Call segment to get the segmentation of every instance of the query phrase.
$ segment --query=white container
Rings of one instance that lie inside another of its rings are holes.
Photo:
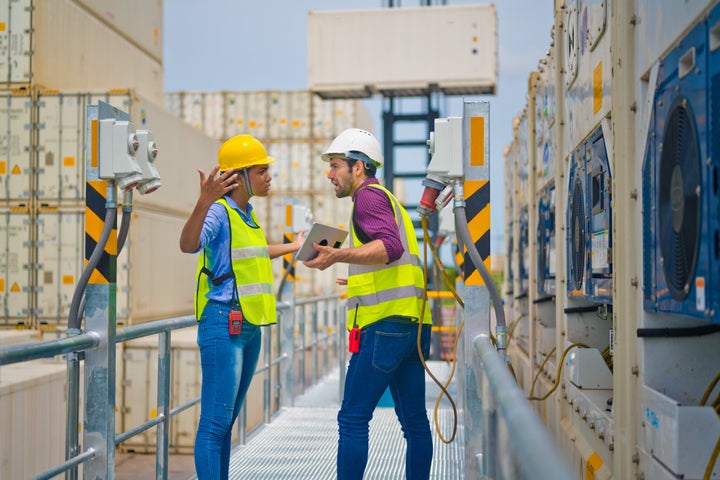
[[[58,325],[67,325],[71,303],[84,268],[84,260],[86,256],[85,211],[83,207],[46,208],[38,209],[36,220],[36,234],[33,249],[37,267],[35,286],[34,319],[37,324]],[[128,269],[129,247],[127,243],[116,259],[116,322],[121,323],[127,322],[129,313],[128,302]],[[118,212],[118,223],[122,214]]]
[[[311,95],[309,91],[273,91],[268,93],[268,103],[267,107],[268,111],[268,137],[276,139],[307,138],[310,136],[311,113],[310,115]]]
[[[136,206],[133,210],[129,238],[129,246],[131,254],[128,284],[130,301],[130,323],[134,324],[185,315],[193,313],[193,298],[195,287],[197,256],[181,252],[178,244],[181,231],[187,218]]]
[[[308,81],[310,89],[325,97],[368,97],[370,92],[391,92],[401,95],[422,95],[432,84],[447,94],[494,94],[497,81],[497,18],[495,6],[491,4],[468,6],[444,6],[363,10],[308,12]],[[393,45],[403,45],[403,48],[387,48]]]
[[[38,155],[37,159],[38,187],[33,196],[44,202],[57,203],[82,200],[85,195],[85,126],[87,95],[80,93],[71,93],[41,92],[38,99]]]
[[[1,309],[0,324],[10,325],[23,324],[29,324],[31,316],[31,273],[29,269],[32,261],[30,245],[31,235],[31,220],[29,210],[25,208],[10,209],[6,208],[0,208],[0,305]]]
[[[30,59],[32,46],[31,41],[31,24],[32,0],[0,0],[0,23],[4,26],[0,31],[0,78],[7,88],[14,84],[28,84],[31,79]]]
[[[66,369],[66,363],[44,360],[37,360],[18,364],[3,366],[0,373],[0,478],[5,479],[31,478],[48,469],[63,462],[65,457]]]
[[[157,416],[157,374],[158,336],[154,335],[124,343],[122,358],[118,357],[118,364],[122,363],[123,381],[118,391],[117,412],[116,419],[118,431],[127,431]],[[172,400],[170,407],[174,408],[201,395],[201,371],[196,328],[188,328],[171,332],[171,346],[170,353],[171,363],[170,396]],[[201,406],[197,404],[173,417],[170,422],[170,453],[192,453]],[[156,430],[153,428],[129,439],[119,446],[122,450],[143,453],[155,452]]]
[[[32,3],[34,9],[32,15],[32,55],[25,60],[32,62],[32,85],[45,88],[87,90],[95,89],[132,88],[158,102],[163,102],[163,76],[162,63],[155,56],[140,48],[125,34],[121,35],[76,2],[71,0],[39,0]],[[138,16],[139,12],[130,10],[125,3],[115,9],[128,11],[128,15]],[[157,15],[151,14],[151,22],[157,20]],[[142,23],[137,23],[139,29]]]
[[[0,144],[0,176],[4,181],[0,182],[0,200],[25,202],[29,200],[31,195],[31,179],[32,171],[31,140],[32,130],[28,127],[31,125],[32,103],[29,95],[15,92],[0,92],[0,126],[6,137]]]
[[[158,190],[146,195],[134,193],[134,204],[186,217],[193,209],[199,194],[199,177],[196,169],[201,168],[208,174],[217,163],[217,153],[221,143],[217,140],[209,137],[202,132],[195,130],[169,112],[160,103],[133,91],[131,105],[128,111],[136,129],[147,129],[152,132],[159,152],[155,164],[160,174],[162,185]],[[178,245],[176,239],[172,245]]]
[[[131,0],[120,2],[112,0],[77,0],[97,18],[139,49],[145,52],[158,62],[162,62],[163,58],[162,42],[163,2],[148,2],[144,0]]]

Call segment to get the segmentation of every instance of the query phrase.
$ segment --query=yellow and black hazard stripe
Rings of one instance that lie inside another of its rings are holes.
[[[283,270],[282,274],[283,276],[287,275],[287,280],[295,280],[295,265],[292,261],[293,253],[289,253],[284,255],[283,256]],[[284,233],[284,242],[282,242],[286,244],[294,242],[294,235],[291,231],[290,233]]]
[[[86,185],[85,230],[85,264],[86,266],[101,237],[106,213],[106,203],[107,181],[87,181]],[[116,270],[117,240],[117,216],[115,216],[112,231],[104,249],[104,254],[90,276],[89,284],[103,284],[116,283],[117,274]]]
[[[490,182],[486,180],[466,180],[464,185],[466,205],[465,210],[470,235],[477,250],[484,261],[485,266],[490,270]],[[464,268],[465,285],[484,285],[481,275],[465,251]]]

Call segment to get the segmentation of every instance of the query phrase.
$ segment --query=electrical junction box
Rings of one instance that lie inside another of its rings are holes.
[[[294,233],[298,233],[304,230],[306,234],[309,233],[313,223],[314,217],[311,209],[302,205],[292,205],[291,217],[292,230]]]
[[[590,348],[575,348],[567,354],[565,361],[565,368],[569,380],[577,387],[583,389],[613,389],[613,376],[598,349]]]
[[[136,153],[139,147],[139,142],[133,123],[124,120],[102,119],[99,123],[99,165],[98,174],[100,179],[113,180],[123,190],[130,190],[139,184],[142,179],[142,171],[135,158]]]
[[[463,176],[462,127],[462,117],[448,117],[435,119],[434,124],[434,130],[430,135],[428,143],[431,160],[427,168],[427,172],[428,176],[433,176],[451,178],[460,178]]]
[[[145,130],[137,130],[136,134],[139,144],[136,155],[136,159],[142,172],[142,179],[138,187],[138,191],[142,194],[148,194],[158,189],[161,185],[160,176],[154,162],[157,157],[158,151],[152,132]]]
[[[639,433],[639,444],[650,456],[672,472],[676,478],[698,479],[703,477],[713,449],[720,434],[720,421],[712,406],[683,405],[661,393],[644,385],[641,392],[642,410],[642,429]],[[720,464],[716,463],[710,478],[717,478],[720,473]]]

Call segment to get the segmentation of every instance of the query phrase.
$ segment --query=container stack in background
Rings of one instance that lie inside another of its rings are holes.
[[[135,191],[130,234],[117,263],[117,318],[118,326],[191,313],[196,258],[181,253],[176,241],[199,192],[195,159],[215,156],[220,142],[196,130],[164,109],[162,88],[162,3],[133,0],[120,3],[109,0],[0,0],[0,345],[64,336],[72,297],[84,266],[85,242],[86,107],[101,100],[129,113],[137,129],[151,129],[161,152],[157,162],[162,178],[162,187],[146,197]],[[29,478],[64,460],[64,436],[65,424],[66,380],[64,360],[59,357],[3,367],[0,376],[0,478]],[[144,405],[122,403],[124,385],[134,383],[119,370],[118,377],[118,425],[122,424],[122,415],[128,411],[150,413]]]
[[[198,130],[221,141],[239,134],[251,134],[265,145],[269,154],[277,160],[269,167],[272,175],[271,194],[265,198],[253,197],[251,201],[270,243],[282,243],[285,229],[285,205],[293,203],[310,208],[316,221],[347,229],[352,203],[349,198],[336,199],[331,183],[327,178],[328,166],[320,160],[320,154],[342,130],[355,127],[374,131],[372,119],[365,105],[359,100],[324,100],[307,90],[288,91],[169,92],[165,94],[165,107]],[[297,265],[294,292],[299,296],[322,295],[333,291],[336,278],[346,276],[346,268],[335,266],[322,272]],[[273,262],[276,278],[282,275],[282,263]]]

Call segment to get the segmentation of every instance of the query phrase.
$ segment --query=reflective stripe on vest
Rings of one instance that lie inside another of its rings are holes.
[[[276,302],[273,290],[273,275],[265,235],[261,229],[248,226],[237,211],[230,207],[223,197],[216,202],[224,206],[228,214],[231,234],[230,257],[239,299],[244,318],[251,323],[257,325],[267,325],[276,323]],[[211,270],[211,266],[204,265],[205,254],[198,259],[196,298],[196,317],[199,321],[202,312],[207,302],[206,296],[210,289],[210,278],[202,273],[204,267]],[[254,212],[252,212],[253,221],[258,225],[257,219]]]
[[[388,317],[397,315],[419,319],[422,311],[425,283],[417,240],[412,222],[408,214],[391,192],[379,185],[372,184],[367,187],[381,189],[388,197],[392,206],[395,220],[399,228],[401,242],[404,250],[401,257],[389,264],[369,265],[350,264],[348,270],[348,297],[347,301],[348,315],[347,329],[351,329],[355,321],[355,314],[357,308],[357,325],[361,328]],[[350,240],[350,247],[362,246],[362,242],[357,236],[351,216],[352,234]],[[426,301],[423,317],[424,324],[432,324],[432,319]]]

